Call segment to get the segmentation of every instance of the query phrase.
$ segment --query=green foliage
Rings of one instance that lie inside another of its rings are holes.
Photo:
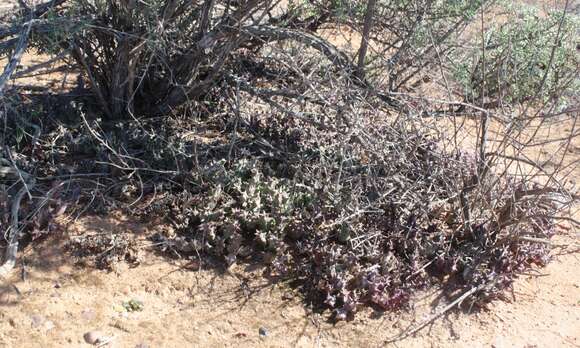
[[[242,159],[226,170],[225,161],[216,161],[200,180],[209,180],[210,188],[203,203],[195,206],[193,212],[199,225],[192,231],[200,249],[234,260],[238,254],[244,240],[253,242],[260,250],[275,254],[283,251],[282,241],[287,237],[293,238],[297,236],[296,228],[303,223],[303,219],[310,214],[314,196],[310,189],[303,185],[299,185],[289,180],[263,174],[268,169],[254,161]]]
[[[576,50],[577,40],[576,35],[580,27],[580,17],[560,11],[553,11],[543,15],[535,8],[524,6],[512,6],[507,9],[510,15],[507,23],[496,24],[485,33],[483,45],[480,38],[469,51],[456,52],[453,63],[453,74],[462,87],[466,99],[473,102],[480,102],[483,95],[486,99],[486,103],[497,103],[511,104],[529,101],[539,102],[558,97],[568,91],[578,90],[578,82],[579,56]]]
[[[132,299],[130,300],[122,303],[122,307],[128,312],[132,312],[143,311],[144,307],[144,305],[142,301]]]
[[[375,35],[393,47],[397,47],[387,59],[390,77],[389,86],[390,91],[396,91],[405,86],[418,74],[438,64],[438,55],[444,55],[458,45],[461,32],[471,22],[478,11],[493,0],[468,1],[442,0],[435,1],[423,0],[383,0],[379,2],[373,29]],[[384,52],[380,51],[374,57],[378,64],[378,68],[384,67]],[[374,68],[370,65],[369,70]]]

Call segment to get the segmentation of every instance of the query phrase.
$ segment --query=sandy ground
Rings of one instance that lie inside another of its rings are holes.
[[[312,313],[294,290],[283,284],[269,284],[261,275],[261,267],[237,266],[228,273],[211,270],[197,270],[186,262],[178,262],[156,255],[146,246],[144,237],[152,231],[151,226],[142,225],[120,217],[85,217],[62,232],[24,250],[18,267],[11,279],[0,281],[0,347],[87,347],[82,335],[94,329],[111,338],[110,347],[291,347],[380,346],[417,347],[580,347],[580,254],[561,255],[547,267],[517,280],[509,302],[494,302],[485,310],[470,313],[452,312],[413,337],[390,344],[384,342],[415,321],[421,321],[438,308],[432,294],[420,299],[412,310],[396,313],[382,313],[365,310],[352,322],[343,322],[333,325],[327,322],[328,313]],[[63,241],[81,233],[130,233],[142,241],[141,264],[133,269],[122,263],[113,272],[100,271],[88,266],[75,265],[69,254],[63,250]],[[143,311],[127,312],[121,305],[130,299],[143,302]],[[258,334],[261,328],[267,332],[266,336]],[[565,236],[558,241],[570,242]]]

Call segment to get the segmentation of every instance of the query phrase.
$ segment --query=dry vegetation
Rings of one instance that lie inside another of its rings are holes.
[[[0,221],[7,243],[1,275],[7,274],[15,263],[19,239],[33,240],[51,232],[56,218],[123,210],[149,221],[164,221],[168,227],[150,238],[168,256],[191,259],[202,264],[260,262],[267,266],[268,276],[300,288],[308,300],[331,311],[333,320],[351,319],[362,304],[390,311],[407,306],[414,291],[439,285],[449,297],[449,305],[440,314],[458,305],[479,305],[501,296],[517,276],[534,265],[545,265],[554,246],[549,239],[563,227],[577,229],[578,223],[568,212],[579,197],[570,176],[578,164],[567,157],[578,134],[578,18],[568,2],[547,12],[496,1],[278,1],[158,0],[148,2],[57,0],[39,4],[21,2],[17,10],[3,16],[0,28],[0,52],[8,59],[0,79],[2,130],[0,137]],[[105,268],[120,260],[135,261],[131,242],[111,236],[83,236],[69,242],[69,249],[81,257],[95,256],[97,266]],[[52,67],[78,77],[77,87],[58,91],[9,83],[13,78],[54,72]],[[26,49],[47,55],[47,60],[23,71],[17,67]],[[337,30],[353,34],[355,49],[342,48],[327,32]],[[548,146],[553,153],[540,160],[530,155],[530,149]],[[552,123],[569,123],[566,133],[550,134]],[[471,139],[461,138],[467,124],[477,130]],[[424,327],[423,323],[403,334],[407,335]]]

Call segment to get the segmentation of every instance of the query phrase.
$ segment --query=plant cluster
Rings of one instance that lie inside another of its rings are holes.
[[[340,321],[352,317],[362,303],[385,310],[398,309],[408,304],[416,290],[435,285],[456,291],[480,287],[472,302],[481,303],[502,295],[502,290],[510,286],[516,274],[533,265],[544,265],[548,260],[550,247],[519,238],[547,238],[554,232],[554,222],[550,217],[555,211],[553,206],[536,206],[537,202],[524,199],[527,191],[535,189],[514,181],[498,184],[496,176],[491,175],[467,196],[474,222],[465,222],[459,197],[464,184],[472,179],[476,172],[476,163],[473,157],[462,153],[449,154],[442,150],[433,136],[421,133],[410,136],[407,132],[410,125],[385,121],[372,132],[363,122],[354,128],[373,142],[354,142],[351,134],[329,134],[304,123],[264,139],[274,144],[284,142],[289,146],[283,149],[284,163],[276,163],[275,158],[258,156],[260,149],[250,141],[236,149],[239,157],[201,162],[200,174],[193,177],[194,193],[185,190],[179,195],[157,200],[144,212],[148,216],[154,213],[166,215],[171,224],[171,232],[158,234],[152,238],[164,251],[184,257],[216,256],[227,264],[257,260],[265,263],[271,276],[282,279],[298,279],[305,294],[318,303],[333,309],[334,317]],[[525,221],[517,213],[535,216]],[[511,225],[512,217],[521,223]],[[268,133],[258,128],[257,132]]]
[[[477,304],[500,296],[520,272],[549,259],[550,241],[561,213],[579,198],[561,178],[567,169],[562,156],[551,171],[525,154],[525,149],[550,144],[567,153],[577,133],[577,112],[558,109],[578,73],[577,55],[570,53],[575,20],[567,11],[550,13],[546,20],[535,26],[529,14],[482,33],[479,44],[469,33],[482,11],[492,11],[493,1],[382,0],[378,1],[292,1],[288,4],[269,0],[222,1],[218,0],[53,0],[32,8],[24,8],[0,28],[0,52],[10,55],[10,62],[0,79],[4,131],[0,134],[0,216],[7,239],[7,266],[0,269],[0,275],[13,267],[19,238],[43,216],[49,218],[66,213],[73,217],[90,208],[101,213],[120,208],[149,219],[161,219],[171,227],[153,237],[156,247],[173,255],[204,260],[212,254],[226,264],[259,259],[274,278],[296,280],[306,295],[332,311],[336,320],[352,318],[361,304],[391,311],[408,305],[417,289],[438,285],[451,297],[460,292]],[[68,68],[79,72],[78,90],[58,96],[35,95],[15,86],[4,96],[1,90],[15,70],[29,40],[32,47],[52,54]],[[68,244],[80,257],[97,254],[96,263],[103,268],[124,258],[131,260],[135,246],[122,236],[80,236]],[[359,50],[342,50],[324,36],[323,29],[345,27],[360,35]],[[570,134],[545,141],[537,138],[540,128],[553,121],[571,122]],[[476,118],[475,148],[462,145],[458,136],[466,115]],[[446,101],[413,94],[417,86],[430,83]],[[502,108],[503,101],[535,106],[519,114]],[[504,127],[500,139],[489,140],[489,127],[493,121]],[[456,94],[450,85],[463,85],[464,92]]]
[[[463,86],[465,97],[468,101],[477,103],[484,99],[485,104],[494,106],[520,104],[526,102],[541,102],[547,100],[558,100],[562,107],[571,102],[569,98],[559,98],[563,95],[569,97],[571,91],[577,91],[579,87],[578,70],[580,66],[580,57],[577,50],[578,45],[577,34],[580,29],[580,17],[573,14],[566,15],[562,10],[553,10],[547,13],[540,13],[540,9],[518,5],[511,5],[504,9],[509,19],[504,23],[495,23],[486,31],[484,36],[477,39],[473,44],[472,49],[455,51],[460,55],[452,59],[453,70],[456,80]]]

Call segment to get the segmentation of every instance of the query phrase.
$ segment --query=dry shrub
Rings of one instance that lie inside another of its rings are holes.
[[[416,290],[436,283],[452,292],[478,288],[472,301],[480,303],[499,296],[517,274],[533,265],[544,265],[549,259],[550,246],[533,240],[547,240],[556,232],[553,217],[558,208],[532,184],[512,179],[506,180],[490,174],[461,199],[465,186],[474,181],[477,171],[476,158],[468,153],[448,153],[439,146],[437,137],[410,122],[386,116],[381,120],[372,120],[370,113],[347,128],[334,132],[291,119],[275,121],[269,118],[250,128],[238,125],[237,140],[199,146],[196,161],[200,166],[189,183],[195,190],[157,200],[145,210],[144,215],[167,214],[174,233],[153,238],[165,250],[183,256],[216,255],[229,264],[259,259],[267,265],[271,276],[283,279],[299,278],[301,288],[318,303],[323,303],[334,310],[336,319],[345,319],[353,315],[359,304],[370,304],[385,310],[397,309],[407,304]],[[465,203],[470,211],[470,221],[464,219]],[[568,204],[572,199],[563,194]]]
[[[75,185],[68,197],[101,210],[123,208],[143,217],[163,216],[172,230],[154,237],[156,245],[179,256],[203,259],[212,254],[228,264],[259,258],[274,277],[297,280],[304,292],[331,310],[338,321],[352,317],[361,303],[389,310],[405,307],[416,290],[439,284],[450,296],[462,291],[476,304],[498,297],[522,270],[546,263],[557,221],[578,197],[560,175],[567,170],[563,156],[550,172],[526,155],[524,149],[541,145],[536,133],[552,121],[567,118],[571,125],[569,133],[547,142],[566,152],[577,134],[577,111],[558,108],[569,83],[543,97],[544,82],[531,75],[532,104],[491,106],[453,90],[449,82],[454,70],[446,63],[469,39],[461,34],[493,2],[455,1],[377,1],[374,8],[362,2],[300,2],[285,7],[267,0],[231,1],[68,1],[51,8],[33,28],[33,45],[66,56],[65,60],[79,68],[94,97],[66,102],[69,120],[57,119],[42,126],[38,148],[20,150],[20,159],[10,155],[20,143],[14,131],[17,127],[34,128],[40,117],[24,120],[14,107],[7,108],[3,156],[14,159],[2,167],[39,173],[38,180],[53,183],[64,177]],[[343,52],[316,33],[321,27],[345,24],[360,32],[370,51]],[[459,124],[467,117],[476,117],[476,146],[466,149],[458,142]],[[440,82],[438,93],[448,95],[443,101],[416,94],[418,85]],[[499,138],[490,138],[489,128],[495,121],[506,127]],[[437,117],[446,118],[456,132],[445,132]],[[81,240],[79,244],[99,244],[89,248],[104,253],[99,241]],[[52,191],[43,185],[34,187],[52,201]],[[14,198],[22,192],[11,188],[6,196]],[[559,65],[548,64],[547,71],[558,71]],[[21,17],[10,28],[23,28]],[[559,46],[545,47],[553,56]],[[17,176],[10,176],[9,183],[19,183]],[[566,76],[576,67],[566,65]],[[55,166],[55,159],[68,166]]]

